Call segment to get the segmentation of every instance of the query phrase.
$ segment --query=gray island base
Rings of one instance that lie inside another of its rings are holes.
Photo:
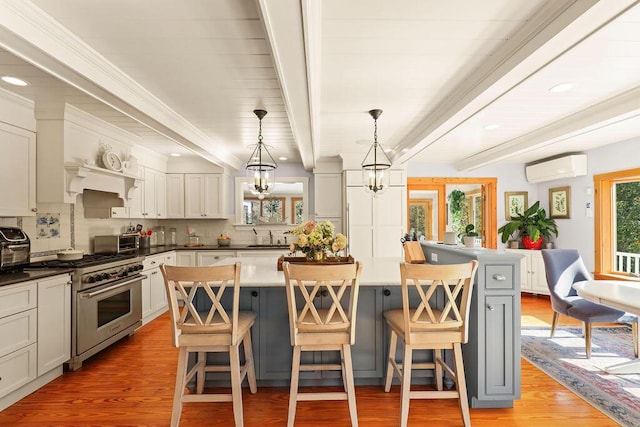
[[[470,318],[469,341],[463,348],[469,403],[472,408],[490,408],[513,407],[513,401],[520,398],[520,301],[519,276],[520,256],[488,250],[474,251],[424,244],[423,249],[430,263],[435,253],[438,263],[457,263],[477,259],[480,264],[474,289]],[[251,257],[225,259],[219,263],[242,262],[240,310],[253,310],[258,316],[252,331],[252,338],[256,375],[259,387],[288,386],[291,373],[292,353],[289,332],[289,323],[283,273],[276,270],[277,258]],[[378,258],[359,260],[363,266],[356,322],[356,344],[352,346],[353,368],[356,385],[379,385],[383,388],[390,334],[381,314],[386,310],[402,307],[399,266],[401,259]],[[329,371],[309,371],[300,373],[300,386],[327,385],[342,385],[338,373]],[[339,352],[304,352],[302,362],[327,363],[339,363]],[[412,384],[434,384],[433,370],[414,371]],[[207,377],[207,386],[228,386],[225,375],[209,373]],[[432,351],[418,351],[414,353],[414,363],[432,361]],[[209,354],[209,363],[228,363],[228,356],[221,354]],[[451,386],[452,382],[445,377],[445,384]],[[437,294],[434,302],[443,301]],[[402,360],[400,344],[398,360]]]

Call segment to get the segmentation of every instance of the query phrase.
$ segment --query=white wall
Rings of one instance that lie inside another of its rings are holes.
[[[640,168],[640,137],[602,147],[586,152],[588,159],[588,172],[586,176],[567,179],[556,180],[538,184],[538,190],[542,206],[548,207],[548,189],[558,187],[571,186],[571,219],[557,219],[559,235],[556,241],[558,248],[574,248],[579,250],[588,269],[593,272],[595,264],[595,238],[594,231],[595,225],[593,216],[587,216],[586,204],[590,202],[593,207],[593,176],[610,172],[636,168]],[[587,194],[589,190],[592,194]]]

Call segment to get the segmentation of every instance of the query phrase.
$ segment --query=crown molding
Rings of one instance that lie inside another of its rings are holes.
[[[0,6],[0,46],[19,57],[83,92],[152,129],[165,137],[198,153],[205,152],[207,159],[217,164],[237,169],[242,168],[243,162],[228,152],[222,145],[213,141],[122,71],[43,11],[28,1],[1,1]]]

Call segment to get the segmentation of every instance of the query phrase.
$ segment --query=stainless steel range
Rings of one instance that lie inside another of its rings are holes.
[[[141,284],[144,277],[141,273],[143,266],[141,261],[145,258],[124,254],[126,255],[85,255],[81,260],[71,261],[53,260],[32,264],[27,268],[72,268],[72,340],[71,358],[68,363],[69,370],[74,371],[81,367],[83,361],[127,335],[132,335],[137,328],[142,325],[142,298]]]

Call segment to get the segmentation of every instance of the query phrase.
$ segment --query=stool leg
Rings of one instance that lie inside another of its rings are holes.
[[[179,352],[177,366],[176,378],[172,410],[171,421],[171,427],[178,426],[182,407],[182,397],[184,393],[185,383],[185,376],[187,368],[188,354],[186,347],[180,347]]]
[[[410,394],[410,388],[412,364],[412,346],[404,344],[404,357],[402,370],[401,395],[401,418],[400,423],[401,427],[406,427],[408,422]]]
[[[384,391],[389,393],[392,382],[394,373],[394,369],[393,362],[395,362],[396,351],[397,339],[397,334],[392,330],[391,332],[389,350],[388,360],[387,367],[385,384]]]
[[[470,415],[467,397],[466,381],[465,377],[461,345],[460,343],[453,343],[453,349],[455,362],[456,378],[456,386],[458,390],[460,407],[461,409],[463,421],[465,427],[471,427]]]
[[[301,350],[299,346],[294,346],[293,350],[292,371],[291,375],[290,394],[289,403],[288,418],[287,427],[294,427],[295,414],[296,410],[299,373],[300,363]]]
[[[231,382],[232,390],[232,400],[235,423],[236,427],[242,427],[243,425],[242,391],[241,384],[240,362],[239,351],[239,345],[230,346],[229,350],[230,358]]]
[[[442,349],[434,349],[434,360],[435,366],[436,384],[438,392],[443,390],[443,370],[442,365],[437,361],[442,359]]]
[[[197,352],[196,361],[197,366],[196,381],[196,394],[203,394],[204,390],[205,375],[206,359],[206,352]]]
[[[251,393],[254,394],[257,392],[257,385],[256,381],[254,359],[252,349],[252,344],[250,330],[248,330],[243,340],[243,346],[245,358],[246,372]]]
[[[346,375],[344,379],[347,391],[348,401],[352,427],[358,427],[358,423],[357,410],[355,396],[355,388],[353,374],[352,358],[349,344],[342,345],[342,353],[344,354],[343,371]]]

